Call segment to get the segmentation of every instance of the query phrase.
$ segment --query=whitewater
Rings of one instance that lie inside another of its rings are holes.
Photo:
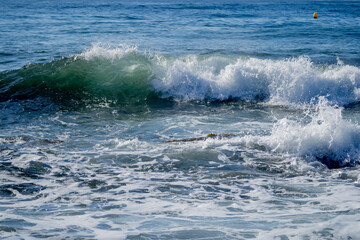
[[[208,2],[174,1],[118,1],[82,3],[69,0],[56,4],[50,1],[34,1],[25,6],[22,0],[7,3],[0,0],[0,61],[0,239],[285,239],[358,239],[360,219],[360,107],[359,14],[357,1],[320,1],[306,2],[242,1]],[[316,9],[320,17],[314,21],[311,16]]]

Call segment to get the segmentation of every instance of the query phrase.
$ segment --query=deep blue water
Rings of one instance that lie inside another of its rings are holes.
[[[0,239],[332,239],[357,239],[360,235],[358,226],[360,222],[359,192],[360,182],[360,110],[360,1],[65,1],[0,1]],[[318,20],[311,17],[315,11],[319,14]]]
[[[182,55],[189,54],[219,54],[239,56],[251,56],[263,58],[282,58],[305,55],[312,57],[316,61],[334,62],[337,56],[350,64],[359,64],[359,3],[355,1],[214,1],[108,1],[104,2],[94,1],[34,1],[28,2],[16,1],[1,1],[0,29],[1,53],[0,70],[17,69],[29,62],[45,62],[77,54],[91,47],[93,43],[99,43],[114,45],[122,44],[137,45],[140,49],[158,53]],[[313,12],[319,12],[319,17],[316,21],[312,17]]]

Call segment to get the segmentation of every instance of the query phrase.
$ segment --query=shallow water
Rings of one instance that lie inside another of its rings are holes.
[[[359,54],[360,32],[359,4],[355,1],[261,2],[228,1],[224,2],[157,1],[143,2],[110,1],[105,4],[97,1],[89,3],[68,1],[57,3],[43,1],[6,3],[1,1],[0,14],[0,239],[7,239],[338,239],[356,239],[360,234],[358,227],[360,219],[359,196],[360,130],[359,126],[360,68]],[[314,11],[319,11],[319,20],[311,19]]]

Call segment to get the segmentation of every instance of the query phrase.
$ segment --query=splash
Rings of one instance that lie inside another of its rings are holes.
[[[138,47],[136,46],[131,46],[123,44],[118,47],[115,48],[105,47],[99,43],[95,44],[91,47],[91,48],[75,57],[86,59],[84,60],[91,61],[97,59],[103,59],[110,60],[113,64],[116,60],[120,60],[132,55],[136,55],[139,54]]]
[[[316,106],[315,111],[308,110],[307,117],[311,119],[306,123],[304,123],[286,118],[281,119],[275,123],[269,136],[246,136],[243,140],[249,145],[256,143],[265,146],[268,151],[273,152],[289,154],[294,156],[305,157],[311,160],[317,160],[325,164],[330,168],[335,168],[353,166],[360,162],[360,129],[358,125],[347,120],[344,120],[342,116],[342,108],[330,106],[328,101],[323,97]]]

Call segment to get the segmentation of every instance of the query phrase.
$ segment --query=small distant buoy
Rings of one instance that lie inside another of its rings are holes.
[[[316,12],[313,14],[313,18],[316,19],[318,18],[318,13]]]

